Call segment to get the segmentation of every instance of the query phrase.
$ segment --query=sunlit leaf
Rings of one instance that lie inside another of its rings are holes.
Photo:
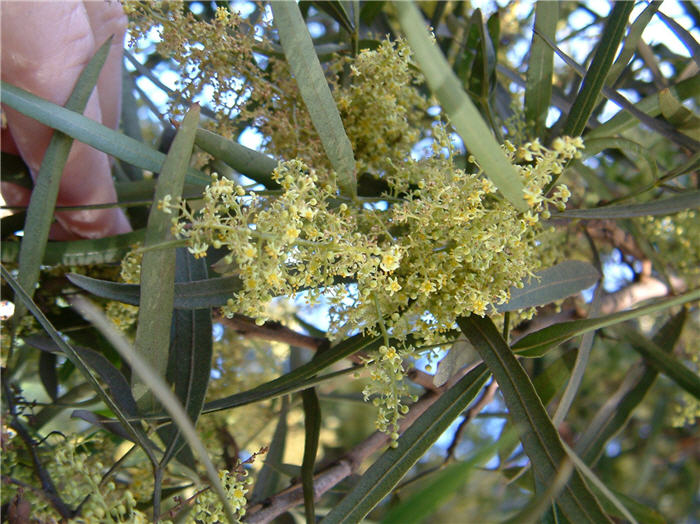
[[[472,316],[457,318],[457,323],[478,352],[498,383],[510,415],[519,431],[524,450],[530,459],[537,481],[542,485],[547,485],[556,474],[567,455],[557,430],[549,417],[528,376],[490,319]],[[568,483],[557,499],[557,504],[570,522],[608,522],[608,518],[578,472],[574,470]]]
[[[164,378],[167,367],[174,294],[175,262],[175,248],[165,248],[145,251],[141,265],[138,322],[135,345],[147,362]],[[199,105],[194,105],[187,113],[173,142],[164,164],[156,188],[155,203],[169,195],[176,199],[180,197],[193,146],[195,134],[199,119]],[[173,239],[171,216],[154,203],[150,211],[144,244],[146,248],[155,246]],[[134,383],[135,396],[140,399],[146,385]]]
[[[445,110],[451,122],[463,140],[468,151],[474,155],[486,174],[513,205],[519,210],[524,211],[528,209],[522,194],[523,187],[518,174],[502,152],[492,133],[471,101],[464,91],[459,80],[452,71],[444,56],[431,40],[426,29],[426,25],[412,2],[400,2],[395,4],[400,24],[431,89]]]
[[[54,213],[61,177],[74,140],[63,133],[54,133],[43,157],[27,209],[24,231],[19,251],[19,267],[18,284],[28,291],[29,297],[33,297],[42,264],[51,226],[54,219]],[[65,105],[66,110],[82,113],[85,109],[111,47],[110,37],[98,50],[82,71]],[[14,320],[19,320],[26,310],[22,302],[18,301]]]
[[[620,43],[623,37],[625,28],[634,4],[629,2],[615,2],[607,19],[592,61],[583,80],[582,86],[575,99],[563,130],[563,135],[576,136],[581,135],[585,128],[617,52]]]
[[[351,144],[347,136],[322,68],[315,51],[307,27],[295,2],[273,2],[271,5],[280,39],[291,71],[294,76],[314,126],[320,138],[327,156],[336,172],[338,185],[344,195],[352,197],[356,196],[356,185],[355,162]]]
[[[673,297],[631,310],[612,314],[598,318],[577,320],[559,323],[542,329],[526,336],[516,342],[512,347],[518,355],[526,357],[536,357],[544,355],[550,350],[573,337],[584,333],[588,331],[602,328],[666,309],[673,306],[687,303],[700,299],[700,289],[696,289],[675,297]]]
[[[476,396],[488,377],[485,366],[481,365],[470,372],[444,394],[421,415],[404,433],[399,439],[397,447],[389,449],[373,463],[354,487],[328,514],[321,522],[327,524],[360,522],[367,513],[388,494],[391,490],[469,404]]]
[[[521,288],[513,287],[510,291],[511,298],[509,302],[497,307],[498,312],[512,311],[547,304],[570,296],[590,287],[601,278],[600,273],[590,263],[574,260],[562,262],[550,268],[538,272]]]

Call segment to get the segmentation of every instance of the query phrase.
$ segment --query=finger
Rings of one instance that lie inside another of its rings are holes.
[[[95,42],[97,46],[102,45],[109,37],[113,37],[111,48],[98,81],[98,89],[100,100],[100,107],[102,114],[102,123],[107,126],[116,129],[119,123],[121,99],[121,70],[122,66],[124,37],[128,21],[119,2],[101,2],[88,1],[83,2],[89,21]]]
[[[80,73],[95,51],[95,41],[84,5],[76,2],[42,3],[4,2],[2,21],[2,79],[62,106],[71,92]],[[57,203],[61,205],[78,205],[116,202],[116,196],[106,155],[75,141],[62,176]],[[57,218],[65,228],[81,236],[94,238],[129,231],[130,227],[123,212],[119,208],[61,213]],[[33,173],[37,173],[53,131],[8,107],[5,114],[14,139],[25,161]],[[87,104],[85,115],[97,121],[102,121],[99,93],[94,92]]]

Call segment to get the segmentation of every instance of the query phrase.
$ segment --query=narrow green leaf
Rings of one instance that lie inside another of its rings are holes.
[[[509,302],[497,307],[498,312],[513,311],[546,304],[563,299],[591,286],[602,277],[596,268],[587,262],[575,260],[568,260],[560,263],[550,268],[537,272],[533,278],[521,288],[513,287],[510,291],[511,298]]]
[[[388,448],[364,474],[361,479],[353,488],[328,514],[321,522],[325,524],[348,523],[360,522],[367,513],[386,496],[409,470],[434,443],[449,426],[474,399],[488,378],[485,366],[480,365],[469,373],[445,393],[420,416],[400,437],[396,448]]]
[[[631,515],[627,509],[599,478],[576,454],[566,443],[563,443],[565,449],[568,456],[574,463],[577,468],[591,485],[595,487],[597,492],[603,495],[601,498],[611,503],[615,508],[626,520],[632,524],[638,524],[635,518]]]
[[[56,355],[48,352],[42,352],[39,357],[38,364],[38,372],[40,380],[51,400],[55,402],[58,396],[58,377],[56,369]]]
[[[606,137],[615,135],[639,124],[638,118],[635,115],[623,110],[602,125],[590,131],[585,135],[585,139]],[[680,82],[669,89],[672,94],[681,101],[684,101],[700,94],[700,75],[692,75],[691,77]],[[659,92],[646,97],[633,106],[640,112],[645,113],[651,117],[656,117],[661,114],[659,96]]]
[[[556,504],[552,506],[552,500],[556,499],[566,485],[573,471],[574,466],[572,460],[564,460],[556,474],[543,490],[536,494],[525,507],[515,515],[502,522],[501,524],[533,524],[540,522],[547,524],[552,521],[549,516],[553,514],[556,509]]]
[[[152,464],[157,464],[156,459],[152,451],[152,444],[140,426],[133,424],[129,421],[129,414],[122,411],[120,407],[95,378],[91,372],[89,366],[77,351],[65,341],[63,337],[54,327],[25,291],[3,265],[0,265],[0,272],[5,280],[12,288],[18,298],[23,301],[28,310],[34,317],[53,341],[67,357],[80,371],[87,381],[105,404],[117,417],[130,434],[132,439],[139,444],[149,458]]]
[[[546,368],[533,379],[533,384],[538,395],[542,401],[543,405],[547,406],[566,383],[575,362],[575,352],[571,351],[565,353]]]
[[[34,294],[35,288],[39,278],[40,269],[54,216],[54,212],[62,173],[74,140],[63,133],[54,133],[44,155],[27,208],[24,232],[20,245],[18,282],[28,292],[30,299]],[[101,70],[111,47],[111,36],[98,50],[80,74],[74,88],[65,104],[66,110],[82,113],[84,110],[97,82]],[[16,309],[13,322],[19,321],[26,311],[22,302],[16,300]]]
[[[271,6],[282,46],[291,71],[295,78],[304,102],[330,162],[336,172],[341,193],[352,198],[356,196],[356,185],[355,162],[351,144],[347,136],[320,63],[313,46],[313,42],[298,7],[295,2],[272,2]]]
[[[272,178],[271,174],[277,166],[277,161],[264,154],[227,139],[222,136],[202,128],[197,129],[195,141],[196,145],[214,157],[222,161],[240,173],[262,184],[269,189],[276,189],[280,187]]]
[[[562,213],[553,213],[552,216],[564,218],[591,219],[619,219],[643,216],[660,216],[673,214],[688,209],[700,208],[700,191],[689,191],[667,198],[659,199],[639,204],[635,204],[604,206],[599,208],[568,210]]]
[[[514,352],[523,357],[539,357],[566,341],[585,332],[602,328],[666,309],[670,307],[695,301],[700,299],[700,289],[695,289],[681,295],[652,303],[635,309],[612,314],[604,317],[564,322],[550,326],[530,334],[517,341],[512,347]]]
[[[523,447],[531,462],[536,479],[542,485],[546,486],[556,474],[567,455],[557,430],[552,423],[528,376],[490,319],[473,316],[457,318],[457,323],[479,353],[498,383],[510,415],[521,434],[521,440]],[[570,522],[610,522],[578,471],[574,471],[567,486],[563,490],[556,501]]]
[[[75,351],[99,376],[109,389],[110,394],[114,401],[128,417],[136,418],[140,416],[137,405],[132,395],[128,382],[122,373],[103,355],[89,348],[73,345]],[[44,352],[43,354],[53,354],[63,351],[52,339],[40,336],[30,336],[25,339],[26,343]]]
[[[638,158],[634,160],[641,171],[644,171],[644,164],[648,169],[648,171],[653,178],[657,178],[658,170],[654,158],[650,156],[650,152],[648,148],[634,141],[625,138],[611,137],[603,137],[599,138],[591,138],[586,141],[583,156],[586,158],[591,157],[606,149],[617,149],[627,156],[634,152]]]
[[[686,391],[700,400],[700,377],[666,352],[661,349],[654,341],[649,340],[639,333],[627,326],[622,325],[615,328],[617,332],[623,335],[626,340],[632,347],[636,351],[648,362]]]
[[[89,239],[61,242],[51,242],[47,243],[42,262],[43,265],[55,266],[59,265],[70,266],[76,266],[119,262],[134,245],[144,240],[146,230],[138,230],[129,233],[98,239]],[[3,242],[1,257],[3,263],[16,262],[19,252],[19,242]]]
[[[536,2],[535,7],[535,30],[530,47],[525,94],[525,113],[526,121],[533,124],[533,136],[538,137],[543,136],[552,93],[553,61],[554,52],[538,34],[542,34],[554,41],[556,34],[556,26],[559,16],[559,2]]]
[[[96,395],[88,396],[93,390],[91,383],[83,382],[73,387],[57,398],[55,403],[45,405],[33,414],[29,421],[30,425],[37,431],[41,430],[46,424],[65,410],[65,406],[78,405],[85,405],[97,403],[99,399]],[[129,434],[130,441],[133,437]]]
[[[478,360],[478,355],[467,339],[461,336],[452,346],[438,364],[437,370],[433,380],[433,384],[438,387],[443,386],[454,374],[465,366]]]
[[[659,92],[659,100],[661,112],[664,118],[673,125],[681,132],[690,137],[696,140],[700,140],[700,117],[690,109],[685,107],[678,99],[673,96],[669,89],[664,89]]]
[[[241,281],[236,277],[221,277],[183,283],[176,282],[174,288],[174,297],[173,308],[178,309],[196,309],[223,306],[232,297],[234,293],[242,289]],[[139,285],[114,282],[97,279],[74,273],[68,273],[67,277],[73,284],[97,296],[133,305],[139,305]]]
[[[656,510],[651,508],[620,492],[610,489],[610,491],[634,518],[638,522],[645,524],[666,524],[669,522]],[[606,498],[601,496],[599,498],[605,510],[611,515],[625,520],[625,515]],[[597,494],[599,492],[594,485],[592,488]]]
[[[642,12],[637,17],[630,27],[622,48],[617,59],[610,69],[605,81],[606,86],[613,86],[617,80],[634,56],[643,33],[648,24],[660,7],[662,0],[654,0],[648,4]]]
[[[169,351],[168,374],[168,382],[174,385],[175,394],[187,412],[191,420],[195,425],[202,410],[211,371],[213,345],[212,336],[212,318],[210,309],[200,309],[196,310],[176,310],[173,315],[171,341]],[[207,278],[207,267],[204,259],[196,259],[184,248],[177,248],[176,253],[176,265],[175,282],[190,282]],[[168,426],[161,429],[161,439],[166,445],[166,451],[161,463],[163,467],[175,453],[182,441],[179,431],[173,426]]]
[[[77,140],[137,167],[156,173],[161,172],[165,155],[147,145],[116,131],[80,114],[47,101],[19,88],[4,82],[0,82],[0,95],[4,104],[32,118]],[[200,185],[209,183],[212,178],[193,168],[187,168],[187,182]]]
[[[683,43],[698,67],[700,67],[700,45],[695,39],[693,35],[684,28],[675,20],[659,10],[658,15],[663,21]]]
[[[122,357],[131,367],[134,374],[138,375],[141,383],[148,384],[151,390],[160,403],[171,416],[173,420],[178,426],[191,448],[195,450],[205,467],[211,486],[217,495],[223,506],[227,518],[232,522],[236,520],[220,481],[217,471],[208,455],[206,448],[199,437],[185,410],[164,380],[150,365],[129,343],[100,309],[83,296],[78,295],[71,298],[71,306],[96,327],[112,344]]]
[[[106,419],[91,411],[80,409],[72,410],[70,417],[75,419],[79,419],[89,423],[96,428],[99,428],[111,433],[121,439],[133,441],[133,437],[128,433],[120,423],[112,419]]]
[[[613,438],[624,428],[632,413],[643,400],[651,387],[655,383],[658,371],[655,367],[648,365],[643,365],[638,375],[633,368],[615,393],[603,405],[593,418],[577,441],[575,450],[587,464],[594,465],[602,453],[609,441]],[[687,317],[687,309],[683,308],[678,314],[673,316],[653,337],[653,341],[666,353],[671,353],[679,338]]]
[[[120,124],[124,134],[140,142],[143,141],[141,130],[141,122],[138,116],[138,106],[134,95],[134,91],[136,87],[134,78],[133,78],[123,62],[122,65],[122,84],[121,115]],[[143,171],[127,163],[119,163],[130,181],[134,181],[143,179]]]
[[[354,25],[342,1],[336,0],[328,1],[330,0],[326,0],[322,1],[314,1],[308,2],[318,9],[326,13],[350,34],[354,33]]]
[[[594,342],[596,331],[589,331],[582,336],[576,355],[576,360],[566,387],[558,403],[555,411],[552,417],[552,421],[555,427],[559,427],[563,422],[575,399],[580,388]],[[594,318],[599,316],[603,292],[602,286],[599,284],[596,289],[589,309],[588,316]]]
[[[389,510],[382,519],[381,524],[407,524],[411,523],[420,524],[430,517],[462,488],[475,468],[486,461],[501,447],[508,446],[517,440],[516,432],[512,431],[504,435],[497,441],[482,447],[467,460],[452,464],[435,474],[427,485],[420,490]]]
[[[261,385],[246,392],[236,394],[209,402],[205,405],[204,412],[208,413],[233,407],[284,394],[290,393],[302,386],[308,387],[312,385],[304,382],[336,362],[360,351],[370,351],[378,348],[382,342],[382,337],[369,337],[359,334],[345,340],[326,350],[317,353],[311,361],[276,379]]]
[[[314,388],[309,388],[301,392],[302,397],[305,425],[305,436],[304,451],[301,470],[302,483],[306,518],[307,524],[314,524],[316,521],[314,503],[314,470],[319,441],[321,422],[321,412],[318,397]]]
[[[475,68],[475,63],[479,47],[479,32],[478,21],[481,21],[481,11],[478,7],[472,15],[468,25],[464,33],[464,40],[461,46],[461,55],[459,59],[455,61],[454,70],[465,89],[471,84],[471,77]]]
[[[412,2],[400,2],[393,5],[397,11],[399,22],[430,87],[450,118],[451,122],[463,140],[468,151],[474,155],[486,174],[517,210],[526,211],[528,207],[523,198],[521,181],[515,169],[507,159],[477,109],[463,90],[460,82],[451,69],[444,56],[431,40],[419,12]]]
[[[578,136],[582,134],[595,105],[616,54],[631,12],[634,7],[634,2],[615,2],[608,17],[590,66],[584,77],[582,86],[572,106],[563,130],[563,135]]]
[[[470,91],[480,99],[482,103],[487,103],[495,79],[496,51],[494,47],[494,43],[484,23],[482,14],[480,9],[476,9],[472,18],[472,25],[477,31],[479,44],[472,73],[471,72],[469,87]],[[488,21],[498,20],[498,15],[496,12]]]
[[[175,269],[175,248],[170,248],[145,251],[142,262],[138,323],[134,345],[144,358],[161,376],[165,376],[167,366],[173,305]],[[185,174],[191,157],[196,129],[199,119],[199,106],[195,104],[187,113],[170,148],[157,183],[154,202],[149,215],[144,247],[150,247],[173,239],[171,228],[171,215],[158,208],[157,203],[168,195],[176,199],[180,197],[184,183]],[[134,383],[135,397],[140,398],[147,389],[145,384]]]

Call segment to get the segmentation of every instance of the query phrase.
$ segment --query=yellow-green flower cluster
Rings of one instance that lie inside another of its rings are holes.
[[[363,390],[365,402],[374,396],[372,403],[379,410],[375,423],[377,430],[390,434],[393,444],[398,438],[398,425],[400,417],[408,411],[408,407],[402,403],[402,399],[413,398],[404,377],[403,361],[416,353],[409,348],[400,350],[393,346],[382,345],[373,361],[367,362],[371,365],[370,380]]]
[[[70,522],[81,523],[99,522],[112,523],[128,522],[144,524],[149,521],[147,515],[136,508],[136,500],[131,491],[118,486],[112,479],[101,481],[108,468],[101,462],[109,457],[89,450],[106,450],[101,436],[96,434],[86,438],[77,434],[69,437],[53,435],[44,441],[50,452],[40,448],[39,457],[53,482],[60,497],[70,508],[76,508],[82,503],[80,514]],[[13,437],[14,433],[3,428],[3,436],[11,437],[10,442],[3,442],[3,471],[7,474],[31,484],[37,482],[32,477],[33,469],[22,463],[18,450],[24,446],[16,442],[19,438]],[[42,497],[34,498],[34,491],[25,490],[24,497],[29,499],[32,505],[32,517],[47,522],[52,522],[59,517],[54,508]],[[12,495],[12,490],[2,490],[9,491],[8,495]]]
[[[227,135],[231,134],[230,119],[237,115],[251,93],[249,81],[261,74],[253,54],[253,48],[256,43],[253,29],[247,26],[238,14],[224,7],[217,8],[215,17],[210,20],[198,20],[181,1],[157,2],[130,2],[122,2],[130,21],[131,45],[136,45],[138,36],[149,34],[150,29],[157,29],[161,40],[157,44],[158,53],[173,60],[182,76],[176,87],[178,98],[171,101],[171,110],[178,113],[191,104],[195,98],[208,86],[212,88],[213,106],[220,118],[216,130]]]
[[[282,194],[275,198],[266,198],[245,190],[231,180],[215,177],[204,193],[203,206],[193,214],[183,204],[161,201],[162,208],[167,212],[177,207],[180,214],[173,219],[174,235],[188,239],[189,249],[196,257],[204,256],[210,246],[229,250],[222,262],[241,278],[243,288],[224,308],[224,314],[244,313],[262,321],[266,319],[266,306],[274,296],[289,296],[308,288],[313,298],[320,293],[319,288],[334,285],[337,279],[348,278],[369,279],[383,271],[380,267],[383,251],[373,238],[360,232],[355,217],[347,204],[330,206],[337,190],[331,184],[318,184],[318,177],[301,162],[294,160],[279,165],[272,176],[282,187]]]
[[[347,134],[353,146],[357,169],[361,173],[367,171],[377,175],[393,169],[393,163],[409,157],[411,149],[420,137],[418,122],[424,117],[427,103],[416,88],[422,78],[410,62],[410,51],[405,41],[401,39],[394,43],[386,39],[374,50],[363,50],[353,59],[340,60],[335,68],[348,64],[351,72],[348,85],[338,87],[335,98]]]
[[[251,481],[245,469],[240,468],[241,473],[232,473],[227,470],[219,470],[219,477],[225,492],[227,500],[237,518],[236,523],[245,516],[246,497]],[[195,521],[204,523],[223,522],[227,521],[222,502],[214,491],[210,489],[199,494],[196,498],[195,505],[191,516]]]
[[[696,210],[685,210],[671,216],[659,217],[645,217],[640,220],[642,228],[650,242],[654,245],[659,253],[663,253],[665,260],[672,261],[674,270],[684,276],[697,278],[700,274],[700,213]]]
[[[131,305],[116,301],[110,301],[106,306],[105,313],[120,330],[126,331],[135,323],[138,317],[138,306]],[[137,251],[131,251],[121,260],[120,275],[120,280],[126,283],[133,284],[138,284],[140,280],[141,265],[143,254]]]
[[[226,314],[243,313],[264,320],[266,306],[274,296],[290,296],[309,288],[312,300],[325,291],[331,304],[331,332],[339,336],[358,329],[377,335],[381,330],[402,341],[410,334],[428,342],[454,326],[455,317],[472,313],[484,315],[492,306],[509,301],[509,290],[540,267],[535,252],[543,230],[538,219],[548,214],[547,204],[563,207],[569,193],[562,185],[548,198],[541,192],[563,165],[576,155],[582,144],[578,140],[560,139],[550,151],[535,141],[518,148],[508,143],[504,147],[522,177],[531,207],[524,215],[497,194],[494,185],[479,172],[469,173],[455,167],[452,155],[437,154],[419,161],[407,160],[390,176],[423,179],[405,200],[389,199],[393,204],[385,210],[369,209],[360,202],[339,203],[335,186],[321,183],[315,173],[298,160],[280,163],[273,176],[282,186],[281,195],[263,196],[248,192],[230,180],[215,177],[205,192],[202,207],[194,213],[182,204],[163,200],[160,205],[165,212],[180,211],[173,219],[174,234],[188,239],[189,249],[196,256],[204,256],[210,247],[227,249],[222,265],[241,278],[242,288],[223,309]],[[368,394],[381,394],[379,427],[395,428],[401,409],[402,386],[395,384],[403,373],[402,360],[412,354],[411,348],[399,350],[386,343],[386,354],[377,355]],[[437,151],[451,151],[448,134],[436,129]],[[348,288],[342,281],[354,283]]]

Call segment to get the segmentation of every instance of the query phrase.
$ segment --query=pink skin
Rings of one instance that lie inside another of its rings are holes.
[[[127,21],[120,4],[116,0],[93,2],[1,2],[2,44],[2,80],[22,88],[59,105],[65,104],[83,68],[109,36],[114,35],[111,49],[95,90],[90,97],[84,115],[113,128],[117,126],[120,112],[122,47]],[[62,176],[56,205],[71,206],[117,202],[108,156],[80,142],[74,142]],[[50,235],[53,239],[96,238],[132,231],[129,223],[121,208],[58,212]],[[2,150],[12,152],[14,145],[35,177],[54,131],[8,107],[3,106],[9,129],[2,129]],[[2,193],[8,205],[27,205],[30,192],[11,183],[2,183]]]

